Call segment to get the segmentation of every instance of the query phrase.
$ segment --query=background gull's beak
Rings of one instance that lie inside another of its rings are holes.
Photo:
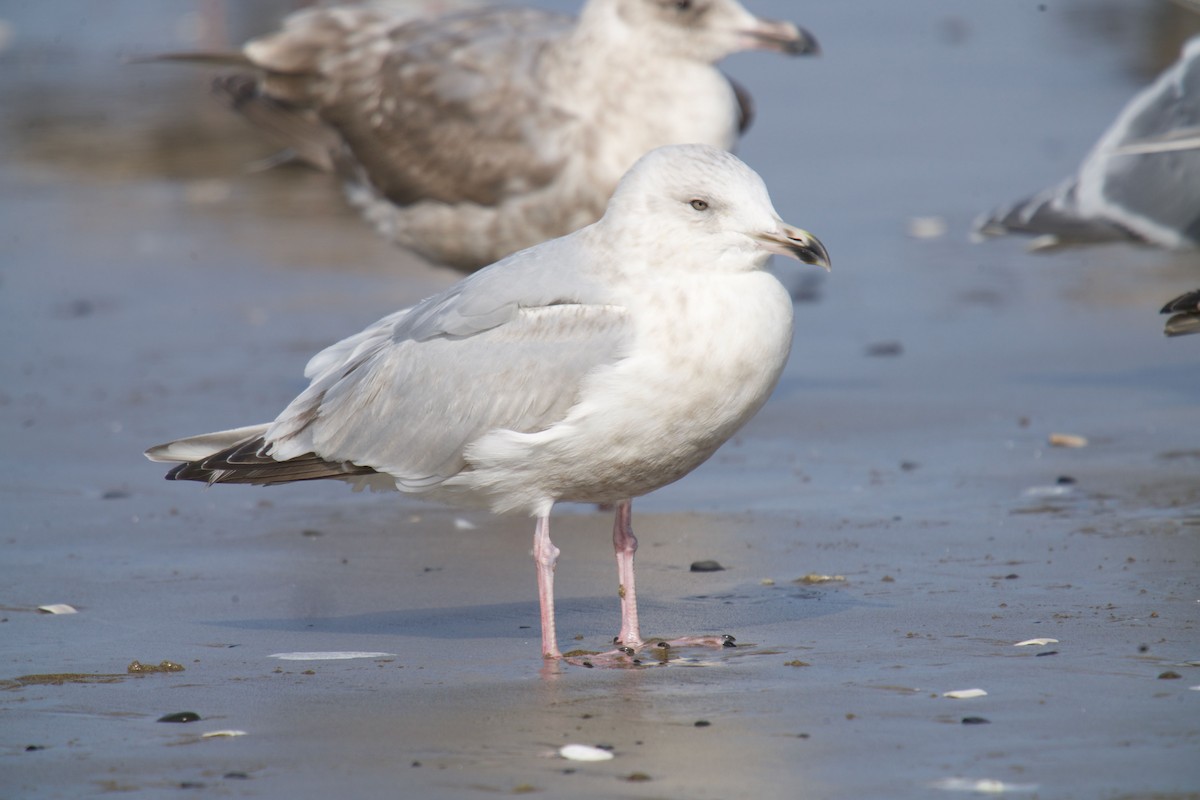
[[[810,32],[788,21],[764,20],[757,20],[755,25],[742,31],[748,49],[760,49],[783,53],[789,55],[816,55],[820,53],[820,48],[816,39]]]

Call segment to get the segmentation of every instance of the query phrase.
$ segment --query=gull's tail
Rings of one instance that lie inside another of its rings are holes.
[[[166,474],[167,480],[191,480],[209,483],[234,483],[263,485],[329,478],[344,478],[372,474],[375,470],[345,462],[330,462],[310,453],[283,462],[272,458],[263,436],[270,425],[262,424],[184,438],[152,447],[145,451],[146,457],[155,462],[182,462]]]

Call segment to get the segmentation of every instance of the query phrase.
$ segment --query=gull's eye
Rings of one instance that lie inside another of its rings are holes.
[[[692,208],[698,211],[704,211],[709,208],[709,204],[705,200],[697,198],[690,201],[690,204]]]

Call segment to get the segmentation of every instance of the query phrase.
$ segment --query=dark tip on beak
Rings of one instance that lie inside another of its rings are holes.
[[[830,269],[830,260],[824,245],[813,235],[799,228],[781,222],[776,230],[755,235],[756,239],[770,252],[793,258],[805,263]]]
[[[783,43],[781,51],[788,55],[798,56],[799,55],[806,55],[815,56],[821,54],[821,48],[816,38],[808,30],[801,28],[797,28],[797,37],[788,41]]]
[[[828,254],[822,243],[814,237],[810,236],[803,239],[790,239],[790,247],[798,259],[804,263],[822,267],[828,271],[831,267],[831,262]]]
[[[794,56],[803,55],[818,55],[821,51],[820,45],[811,32],[790,22],[763,20],[755,29],[747,32],[755,47]]]

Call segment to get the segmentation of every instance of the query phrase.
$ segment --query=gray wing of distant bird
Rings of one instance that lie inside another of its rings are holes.
[[[976,233],[987,236],[1015,233],[1037,236],[1032,249],[1050,249],[1069,245],[1119,241],[1133,241],[1173,249],[1200,247],[1200,128],[1200,36],[1188,41],[1179,60],[1130,101],[1086,158],[1078,174],[1011,207],[1001,209],[975,222]]]

